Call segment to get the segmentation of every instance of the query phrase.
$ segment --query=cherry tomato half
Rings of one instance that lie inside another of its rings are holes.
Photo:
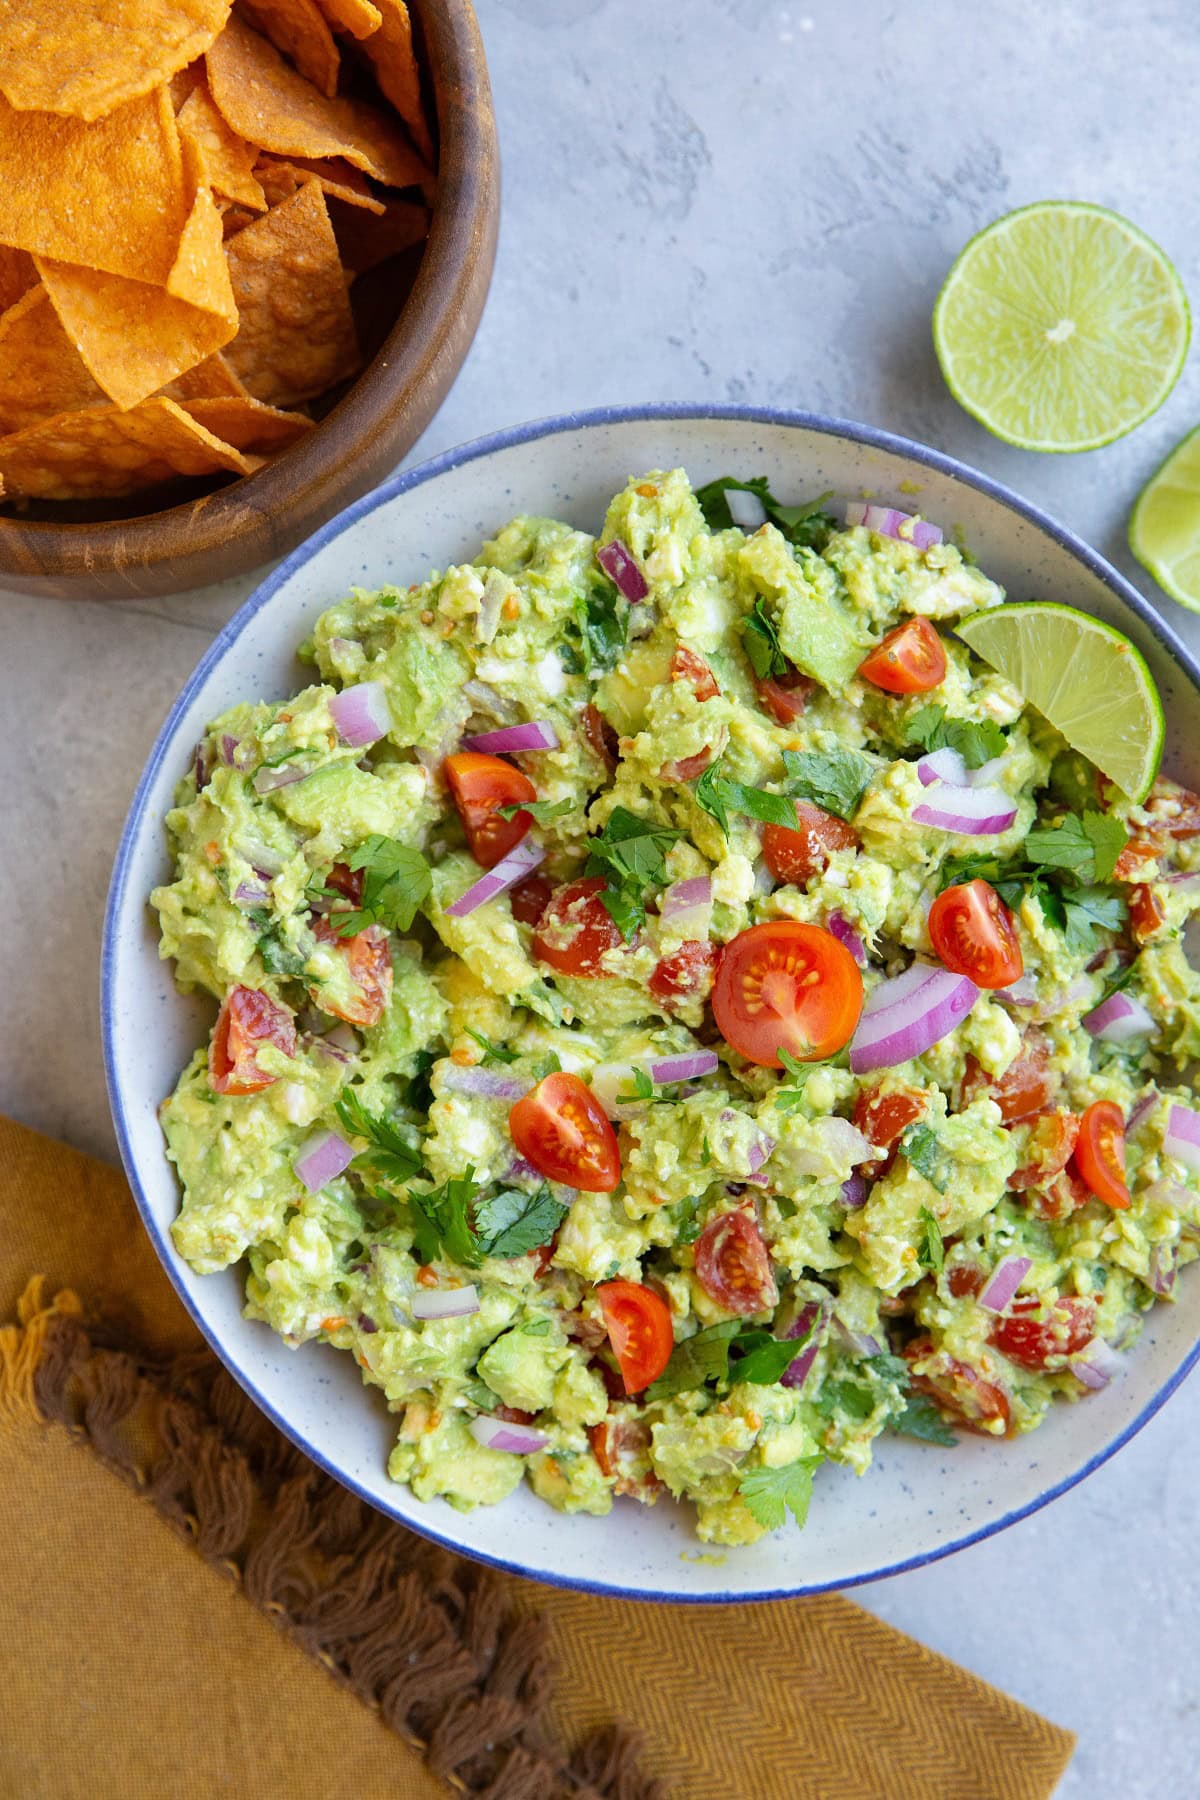
[[[927,1337],[914,1340],[902,1352],[914,1370],[911,1380],[912,1389],[930,1398],[967,1430],[987,1436],[1006,1435],[1012,1412],[1008,1397],[1003,1388],[987,1380],[970,1365],[934,1348],[932,1341]],[[915,1372],[918,1364],[922,1365],[920,1373]]]
[[[889,632],[859,666],[858,673],[877,687],[894,694],[906,694],[929,691],[939,686],[945,678],[947,667],[946,652],[937,631],[927,618],[918,615]]]
[[[985,1094],[997,1102],[1003,1123],[1010,1124],[1046,1109],[1057,1090],[1061,1077],[1049,1067],[1050,1045],[1042,1033],[1030,1030],[1024,1037],[1021,1052],[1001,1077],[987,1075],[972,1053],[966,1057],[962,1087],[962,1105],[967,1105],[973,1099]]]
[[[261,1069],[255,1058],[259,1047],[271,1044],[290,1057],[295,1056],[296,1038],[293,1014],[260,991],[239,985],[230,991],[223,1003],[211,1039],[209,1053],[209,1074],[211,1087],[215,1092],[232,1095],[247,1095],[259,1092],[270,1086],[277,1078]]]
[[[771,715],[777,724],[784,727],[791,725],[804,713],[808,700],[816,685],[813,680],[793,668],[786,673],[773,677],[755,677],[754,685],[760,706]]]
[[[485,868],[492,868],[529,832],[533,817],[523,810],[506,819],[499,816],[499,807],[536,800],[536,788],[521,771],[499,757],[468,750],[446,757],[443,768],[463,823],[473,857]]]
[[[351,1024],[369,1026],[377,1024],[386,1009],[394,984],[388,931],[377,923],[350,937],[340,937],[336,930],[337,914],[314,920],[314,934],[319,941],[334,946],[346,962],[351,980],[358,991],[357,996],[331,998],[327,986],[310,986],[310,995],[323,1010]]]
[[[1067,1296],[1049,1305],[1032,1298],[1014,1301],[1011,1311],[992,1328],[989,1341],[1013,1362],[1033,1371],[1044,1370],[1050,1357],[1073,1355],[1085,1348],[1095,1334],[1096,1306],[1092,1300]]]
[[[922,1091],[903,1086],[885,1091],[882,1084],[860,1091],[856,1099],[852,1122],[875,1146],[884,1151],[890,1150],[908,1128],[922,1117],[926,1109],[927,1100]]]
[[[760,923],[741,932],[724,947],[713,990],[712,1003],[716,1024],[727,1042],[750,1061],[766,1067],[780,1068],[780,1048],[802,1061],[820,1061],[843,1047],[854,1033],[863,1005],[862,977],[852,955],[838,939],[822,928],[790,919]]]
[[[1130,1207],[1131,1199],[1125,1177],[1125,1124],[1122,1109],[1115,1101],[1101,1100],[1090,1105],[1082,1116],[1074,1157],[1075,1167],[1091,1193],[1114,1209],[1122,1210]]]
[[[570,883],[555,890],[538,922],[532,945],[535,956],[557,971],[571,976],[600,977],[607,974],[600,960],[605,951],[622,948],[623,940],[619,929],[599,897],[606,885],[602,877],[587,877]]]
[[[840,818],[809,802],[796,800],[797,825],[795,829],[771,823],[763,828],[762,851],[769,870],[776,880],[797,884],[806,882],[826,868],[834,851],[858,847],[859,836],[852,826]]]
[[[707,996],[711,988],[718,957],[718,948],[709,941],[687,940],[673,953],[659,961],[649,978],[648,987],[651,994],[666,1006],[697,995]]]
[[[538,925],[554,892],[551,882],[543,875],[536,873],[527,877],[510,890],[510,904],[513,917],[520,922],[531,925]]]
[[[928,926],[933,948],[947,969],[970,978],[979,987],[987,989],[1003,988],[1023,975],[1023,958],[1012,914],[991,885],[980,878],[964,884],[947,887],[934,901],[929,913]]]
[[[670,1309],[659,1295],[644,1285],[626,1280],[613,1280],[598,1286],[595,1291],[621,1371],[626,1393],[631,1395],[642,1391],[661,1375],[669,1360],[674,1342]]]
[[[1130,888],[1128,900],[1129,921],[1133,938],[1140,945],[1147,943],[1156,935],[1165,922],[1165,913],[1152,887],[1145,884],[1137,884]]]
[[[685,645],[679,643],[673,652],[669,672],[671,681],[684,681],[690,685],[697,701],[704,702],[720,695],[720,689],[712,670],[705,659]]]
[[[746,1212],[736,1211],[724,1214],[710,1222],[701,1233],[695,1244],[695,1273],[707,1294],[729,1313],[749,1315],[772,1309],[778,1301],[778,1291],[766,1244],[755,1220]]]
[[[578,1075],[560,1071],[545,1078],[512,1107],[509,1116],[510,1135],[519,1154],[548,1179],[589,1192],[612,1192],[622,1176],[617,1138],[601,1106]]]

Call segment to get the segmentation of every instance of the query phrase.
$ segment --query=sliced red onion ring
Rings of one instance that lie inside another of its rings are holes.
[[[933,965],[915,964],[893,981],[884,983],[872,994],[851,1044],[850,1067],[858,1075],[880,1067],[893,1066],[920,1055],[951,1032],[966,1017],[978,999],[980,990],[967,978]],[[903,985],[901,995],[887,992]],[[920,968],[924,975],[914,978],[914,970]]]
[[[649,1065],[650,1078],[658,1085],[671,1084],[701,1079],[717,1072],[720,1060],[714,1051],[702,1049],[652,1059]]]
[[[477,1065],[461,1066],[449,1063],[441,1075],[440,1084],[443,1089],[477,1097],[514,1102],[526,1095],[533,1083],[529,1081]]]
[[[546,854],[545,849],[527,835],[505,857],[471,886],[456,900],[444,909],[448,916],[459,918],[468,916],[485,903],[497,897],[522,880],[541,864]]]
[[[1154,1020],[1145,1005],[1137,998],[1123,991],[1114,993],[1098,1007],[1083,1017],[1081,1022],[1087,1033],[1100,1040],[1115,1043],[1123,1043],[1135,1037],[1146,1035],[1154,1030]]]
[[[1096,1337],[1080,1352],[1070,1358],[1068,1366],[1082,1383],[1093,1390],[1098,1390],[1108,1385],[1109,1381],[1122,1372],[1126,1366],[1125,1358],[1102,1338]]]
[[[364,682],[345,688],[330,701],[330,714],[343,741],[352,748],[362,748],[374,743],[387,734],[391,727],[391,715],[386,687],[382,681]]]
[[[866,966],[868,959],[864,942],[857,930],[838,909],[829,914],[827,927],[831,934],[841,942],[850,952],[859,966]]]
[[[802,1308],[793,1323],[783,1335],[786,1340],[803,1337],[812,1326],[813,1336],[797,1357],[789,1364],[780,1378],[780,1385],[792,1389],[802,1388],[829,1328],[825,1310],[815,1301]]]
[[[1144,1120],[1152,1110],[1158,1099],[1157,1091],[1152,1090],[1149,1094],[1144,1096],[1134,1104],[1126,1121],[1126,1135],[1130,1136]]]
[[[649,588],[643,572],[622,540],[614,539],[597,550],[596,558],[601,567],[614,583],[625,599],[632,604],[647,598]]]
[[[1149,1284],[1156,1295],[1164,1297],[1170,1294],[1174,1288],[1177,1274],[1174,1245],[1155,1243],[1151,1249],[1149,1263]]]
[[[497,754],[510,754],[559,748],[560,740],[556,730],[549,721],[536,720],[523,724],[511,726],[467,737],[461,740],[465,749]]]
[[[868,529],[914,545],[918,550],[925,550],[944,541],[941,528],[896,509],[863,502],[849,502],[846,508],[846,523],[848,527],[862,525]]]
[[[1025,973],[1016,981],[1001,989],[995,991],[995,998],[1009,1004],[1023,1007],[1036,1004],[1038,998],[1036,985],[1031,974]]]
[[[236,904],[247,909],[255,909],[269,906],[271,897],[265,887],[254,883],[245,882],[239,883],[234,891],[233,898]]]
[[[410,1303],[410,1311],[414,1319],[425,1321],[469,1316],[481,1310],[477,1289],[474,1283],[455,1288],[423,1289],[413,1294]]]
[[[723,494],[731,517],[735,525],[747,534],[757,531],[767,520],[766,509],[760,497],[752,491],[734,488],[725,488]]]
[[[1163,1140],[1163,1149],[1167,1154],[1191,1169],[1200,1171],[1200,1115],[1191,1109],[1179,1104],[1172,1104],[1169,1111],[1166,1131]]]
[[[941,781],[931,791],[929,797],[914,808],[912,818],[915,823],[931,826],[961,835],[995,835],[1007,830],[1016,818],[1017,806],[1002,789],[995,787],[965,788]]]
[[[349,1144],[334,1131],[326,1130],[317,1133],[307,1140],[294,1160],[293,1171],[309,1192],[316,1193],[345,1170],[353,1159],[355,1153]]]
[[[950,747],[945,747],[920,757],[915,766],[922,785],[929,786],[940,781],[952,786],[965,787],[971,785],[971,774],[962,755]]]
[[[864,1176],[860,1173],[854,1173],[842,1185],[842,1201],[848,1210],[855,1210],[865,1204],[868,1194],[868,1185]]]
[[[486,1448],[518,1455],[530,1455],[544,1449],[549,1440],[544,1433],[514,1423],[480,1414],[471,1421],[469,1429],[477,1441]]]
[[[257,794],[262,795],[296,783],[306,778],[313,771],[308,767],[298,766],[294,761],[271,768],[262,765],[256,770],[252,778],[252,784]]]
[[[1032,1266],[1032,1259],[1022,1256],[1007,1256],[1000,1261],[980,1294],[978,1304],[984,1309],[997,1314],[1003,1312],[1013,1298]]]

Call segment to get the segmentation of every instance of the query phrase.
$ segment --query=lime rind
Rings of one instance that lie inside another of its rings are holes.
[[[1122,633],[1089,615],[1055,602],[1015,602],[960,622],[957,631],[970,648],[1013,683],[1026,701],[1040,711],[1074,749],[1084,755],[1136,803],[1145,798],[1159,769],[1165,732],[1165,716],[1154,680],[1142,654]]]
[[[1193,611],[1200,611],[1200,426],[1177,444],[1141,490],[1129,519],[1128,540],[1132,553],[1169,597]]]
[[[952,267],[934,305],[933,339],[941,370],[955,400],[999,438],[1018,447],[1052,453],[1072,453],[1102,447],[1136,428],[1158,408],[1179,377],[1190,341],[1190,309],[1179,275],[1158,244],[1120,215],[1086,202],[1041,201],[1003,216],[970,239]]]

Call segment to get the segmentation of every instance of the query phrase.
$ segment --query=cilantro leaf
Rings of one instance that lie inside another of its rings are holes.
[[[669,1209],[672,1222],[675,1228],[676,1240],[679,1244],[693,1244],[699,1236],[702,1229],[697,1214],[702,1201],[702,1196],[688,1196],[673,1204]]]
[[[372,834],[347,857],[350,870],[362,870],[364,875],[361,908],[353,912],[331,914],[331,921],[341,937],[353,936],[374,923],[404,931],[411,928],[416,913],[431,891],[431,868],[421,852],[382,834]]]
[[[771,1385],[778,1382],[791,1364],[810,1343],[821,1318],[820,1310],[814,1307],[808,1330],[794,1338],[777,1339],[769,1332],[761,1330],[744,1331],[730,1343],[730,1353],[739,1352],[738,1359],[730,1362],[728,1379],[732,1382],[743,1382],[760,1385]]]
[[[466,1026],[466,1032],[484,1052],[482,1060],[484,1065],[510,1065],[518,1060],[519,1053],[508,1046],[495,1043],[483,1033]]]
[[[933,1272],[940,1272],[944,1264],[944,1245],[940,1225],[928,1208],[922,1207],[917,1217],[922,1229],[922,1234],[917,1246],[919,1266]]]
[[[872,759],[857,750],[840,748],[830,752],[783,752],[783,760],[789,779],[789,794],[813,803],[845,820],[852,818],[877,767]]]
[[[762,680],[786,674],[791,666],[781,649],[775,624],[765,609],[764,603],[760,597],[741,624],[744,649],[756,676]]]
[[[1111,880],[1122,851],[1129,840],[1129,833],[1121,821],[1109,813],[1085,811],[1083,818],[1084,829],[1093,849],[1093,868],[1090,880],[1098,885]]]
[[[553,1197],[544,1184],[532,1194],[516,1189],[506,1189],[477,1203],[473,1213],[474,1229],[482,1255],[504,1258],[521,1256],[550,1242],[566,1216],[568,1208]]]
[[[715,819],[727,838],[729,830],[728,806],[724,793],[725,783],[719,772],[719,761],[710,764],[702,773],[693,787],[694,797],[702,809]]]
[[[665,882],[665,853],[684,835],[682,831],[641,817],[622,806],[615,807],[601,833],[589,840],[589,857],[584,871],[588,876],[602,876],[607,884],[599,897],[628,943],[645,921],[645,889]]]
[[[1034,828],[1026,838],[1025,853],[1032,864],[1070,871],[1082,885],[1104,883],[1111,878],[1122,849],[1128,840],[1128,833],[1120,820],[1109,814],[1087,811],[1081,816],[1069,814],[1056,826]]]
[[[647,1070],[637,1067],[631,1070],[632,1089],[620,1092],[615,1096],[619,1103],[633,1103],[653,1098],[655,1085]]]
[[[756,1521],[767,1530],[776,1530],[784,1524],[789,1510],[800,1528],[805,1525],[812,1494],[815,1471],[824,1459],[819,1453],[781,1468],[761,1468],[745,1472],[739,1483],[738,1492]]]
[[[448,1258],[466,1267],[477,1267],[481,1259],[480,1249],[471,1225],[469,1209],[479,1190],[474,1178],[474,1166],[467,1163],[461,1177],[451,1179],[423,1193],[410,1188],[407,1196],[414,1215],[415,1229],[414,1250],[422,1263],[432,1263],[443,1249]]]
[[[729,1342],[740,1330],[740,1322],[735,1319],[706,1328],[675,1346],[664,1372],[647,1390],[646,1400],[650,1402],[665,1400],[677,1394],[703,1387],[708,1381],[724,1379],[728,1368]]]
[[[943,1152],[935,1132],[928,1125],[917,1124],[910,1127],[900,1138],[900,1151],[914,1167],[940,1192],[944,1192],[946,1187]]]
[[[282,938],[280,924],[273,924],[257,939],[257,948],[264,967],[268,973],[294,976],[303,973],[307,959],[299,952],[295,950]]]
[[[356,1090],[348,1087],[344,1089],[335,1106],[335,1114],[347,1135],[366,1138],[371,1149],[356,1156],[352,1168],[361,1164],[385,1180],[403,1185],[421,1168],[421,1152],[399,1128],[383,1115],[372,1115],[365,1108]]]
[[[904,1359],[885,1351],[877,1353],[865,1359],[868,1366],[882,1381],[898,1385],[902,1391],[907,1390],[910,1377],[909,1366]]]
[[[1134,979],[1138,972],[1138,958],[1134,957],[1132,961],[1123,964],[1118,962],[1114,972],[1106,975],[1099,1005],[1117,992],[1124,990]]]
[[[491,1390],[482,1379],[477,1378],[464,1384],[462,1391],[464,1397],[473,1405],[483,1411],[492,1412],[501,1404],[500,1397]]]
[[[766,477],[760,476],[744,480],[732,477],[719,477],[696,490],[696,498],[711,530],[729,529],[734,523],[725,495],[728,489],[753,493],[761,500],[768,517],[793,545],[820,545],[836,527],[836,521],[823,510],[824,502],[833,496],[831,489],[812,501],[798,506],[785,506],[778,502],[770,490]]]
[[[727,837],[729,829],[729,813],[734,812],[792,829],[796,828],[797,821],[794,802],[786,795],[770,792],[726,777],[721,773],[719,761],[708,766],[695,783],[693,793],[698,805],[718,822]]]
[[[542,824],[559,817],[573,810],[577,803],[572,798],[568,797],[555,802],[545,801],[533,801],[503,805],[496,810],[501,818],[510,819],[520,812],[528,813],[537,823]]]
[[[924,1395],[912,1394],[907,1397],[904,1411],[891,1420],[891,1429],[897,1433],[941,1445],[948,1448],[958,1447],[958,1436],[943,1419],[932,1400]]]
[[[576,625],[588,673],[606,672],[616,665],[625,647],[629,609],[614,584],[598,579],[587,594],[576,601]]]
[[[948,748],[958,752],[969,769],[976,769],[1004,753],[1007,741],[1003,731],[992,721],[981,722],[947,717],[944,706],[931,702],[919,709],[908,721],[905,736],[909,744],[919,745],[928,752]]]
[[[1071,890],[1064,895],[1066,941],[1069,949],[1077,953],[1089,953],[1096,948],[1095,928],[1119,931],[1127,914],[1126,903],[1117,891],[1098,886],[1090,886]]]
[[[774,1105],[782,1111],[793,1111],[803,1103],[805,1087],[810,1076],[816,1069],[827,1065],[829,1059],[817,1062],[802,1062],[780,1047],[778,1054],[785,1071],[792,1077],[792,1086],[779,1085],[774,1096]]]

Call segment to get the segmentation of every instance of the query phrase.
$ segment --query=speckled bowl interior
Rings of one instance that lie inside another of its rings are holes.
[[[809,415],[667,407],[605,410],[518,428],[451,452],[396,478],[331,521],[266,580],[210,647],[170,712],[136,792],[116,859],[103,944],[102,1004],[107,1080],[122,1156],[148,1231],[181,1297],[208,1340],[259,1405],[319,1464],[382,1511],[456,1550],[546,1581],[670,1600],[721,1601],[797,1594],[859,1583],[931,1560],[1004,1527],[1052,1499],[1110,1457],[1164,1402],[1195,1361],[1200,1330],[1200,1274],[1184,1274],[1177,1303],[1156,1308],[1122,1378],[1078,1404],[1056,1406],[1044,1428],[1011,1443],[964,1438],[953,1452],[904,1439],[882,1438],[866,1478],[832,1466],[821,1471],[807,1529],[785,1528],[750,1548],[703,1555],[686,1506],[618,1501],[606,1518],[560,1515],[523,1488],[500,1506],[460,1514],[442,1502],[423,1504],[385,1477],[395,1423],[348,1356],[314,1344],[292,1352],[266,1327],[241,1317],[241,1272],[198,1277],[177,1256],[168,1231],[179,1197],[156,1120],[156,1108],[212,1021],[211,1006],[175,992],[169,965],[160,961],[147,895],[169,873],[161,819],[207,721],[238,699],[285,697],[308,679],[293,653],[322,609],[353,585],[407,584],[472,555],[483,538],[518,511],[554,515],[595,530],[611,496],[631,473],[683,465],[698,484],[720,474],[765,474],[782,498],[878,496],[962,532],[982,564],[1015,598],[1055,599],[1094,613],[1129,634],[1147,656],[1167,707],[1166,769],[1195,784],[1200,777],[1200,669],[1143,598],[1097,555],[1017,496],[936,452],[870,429]]]

